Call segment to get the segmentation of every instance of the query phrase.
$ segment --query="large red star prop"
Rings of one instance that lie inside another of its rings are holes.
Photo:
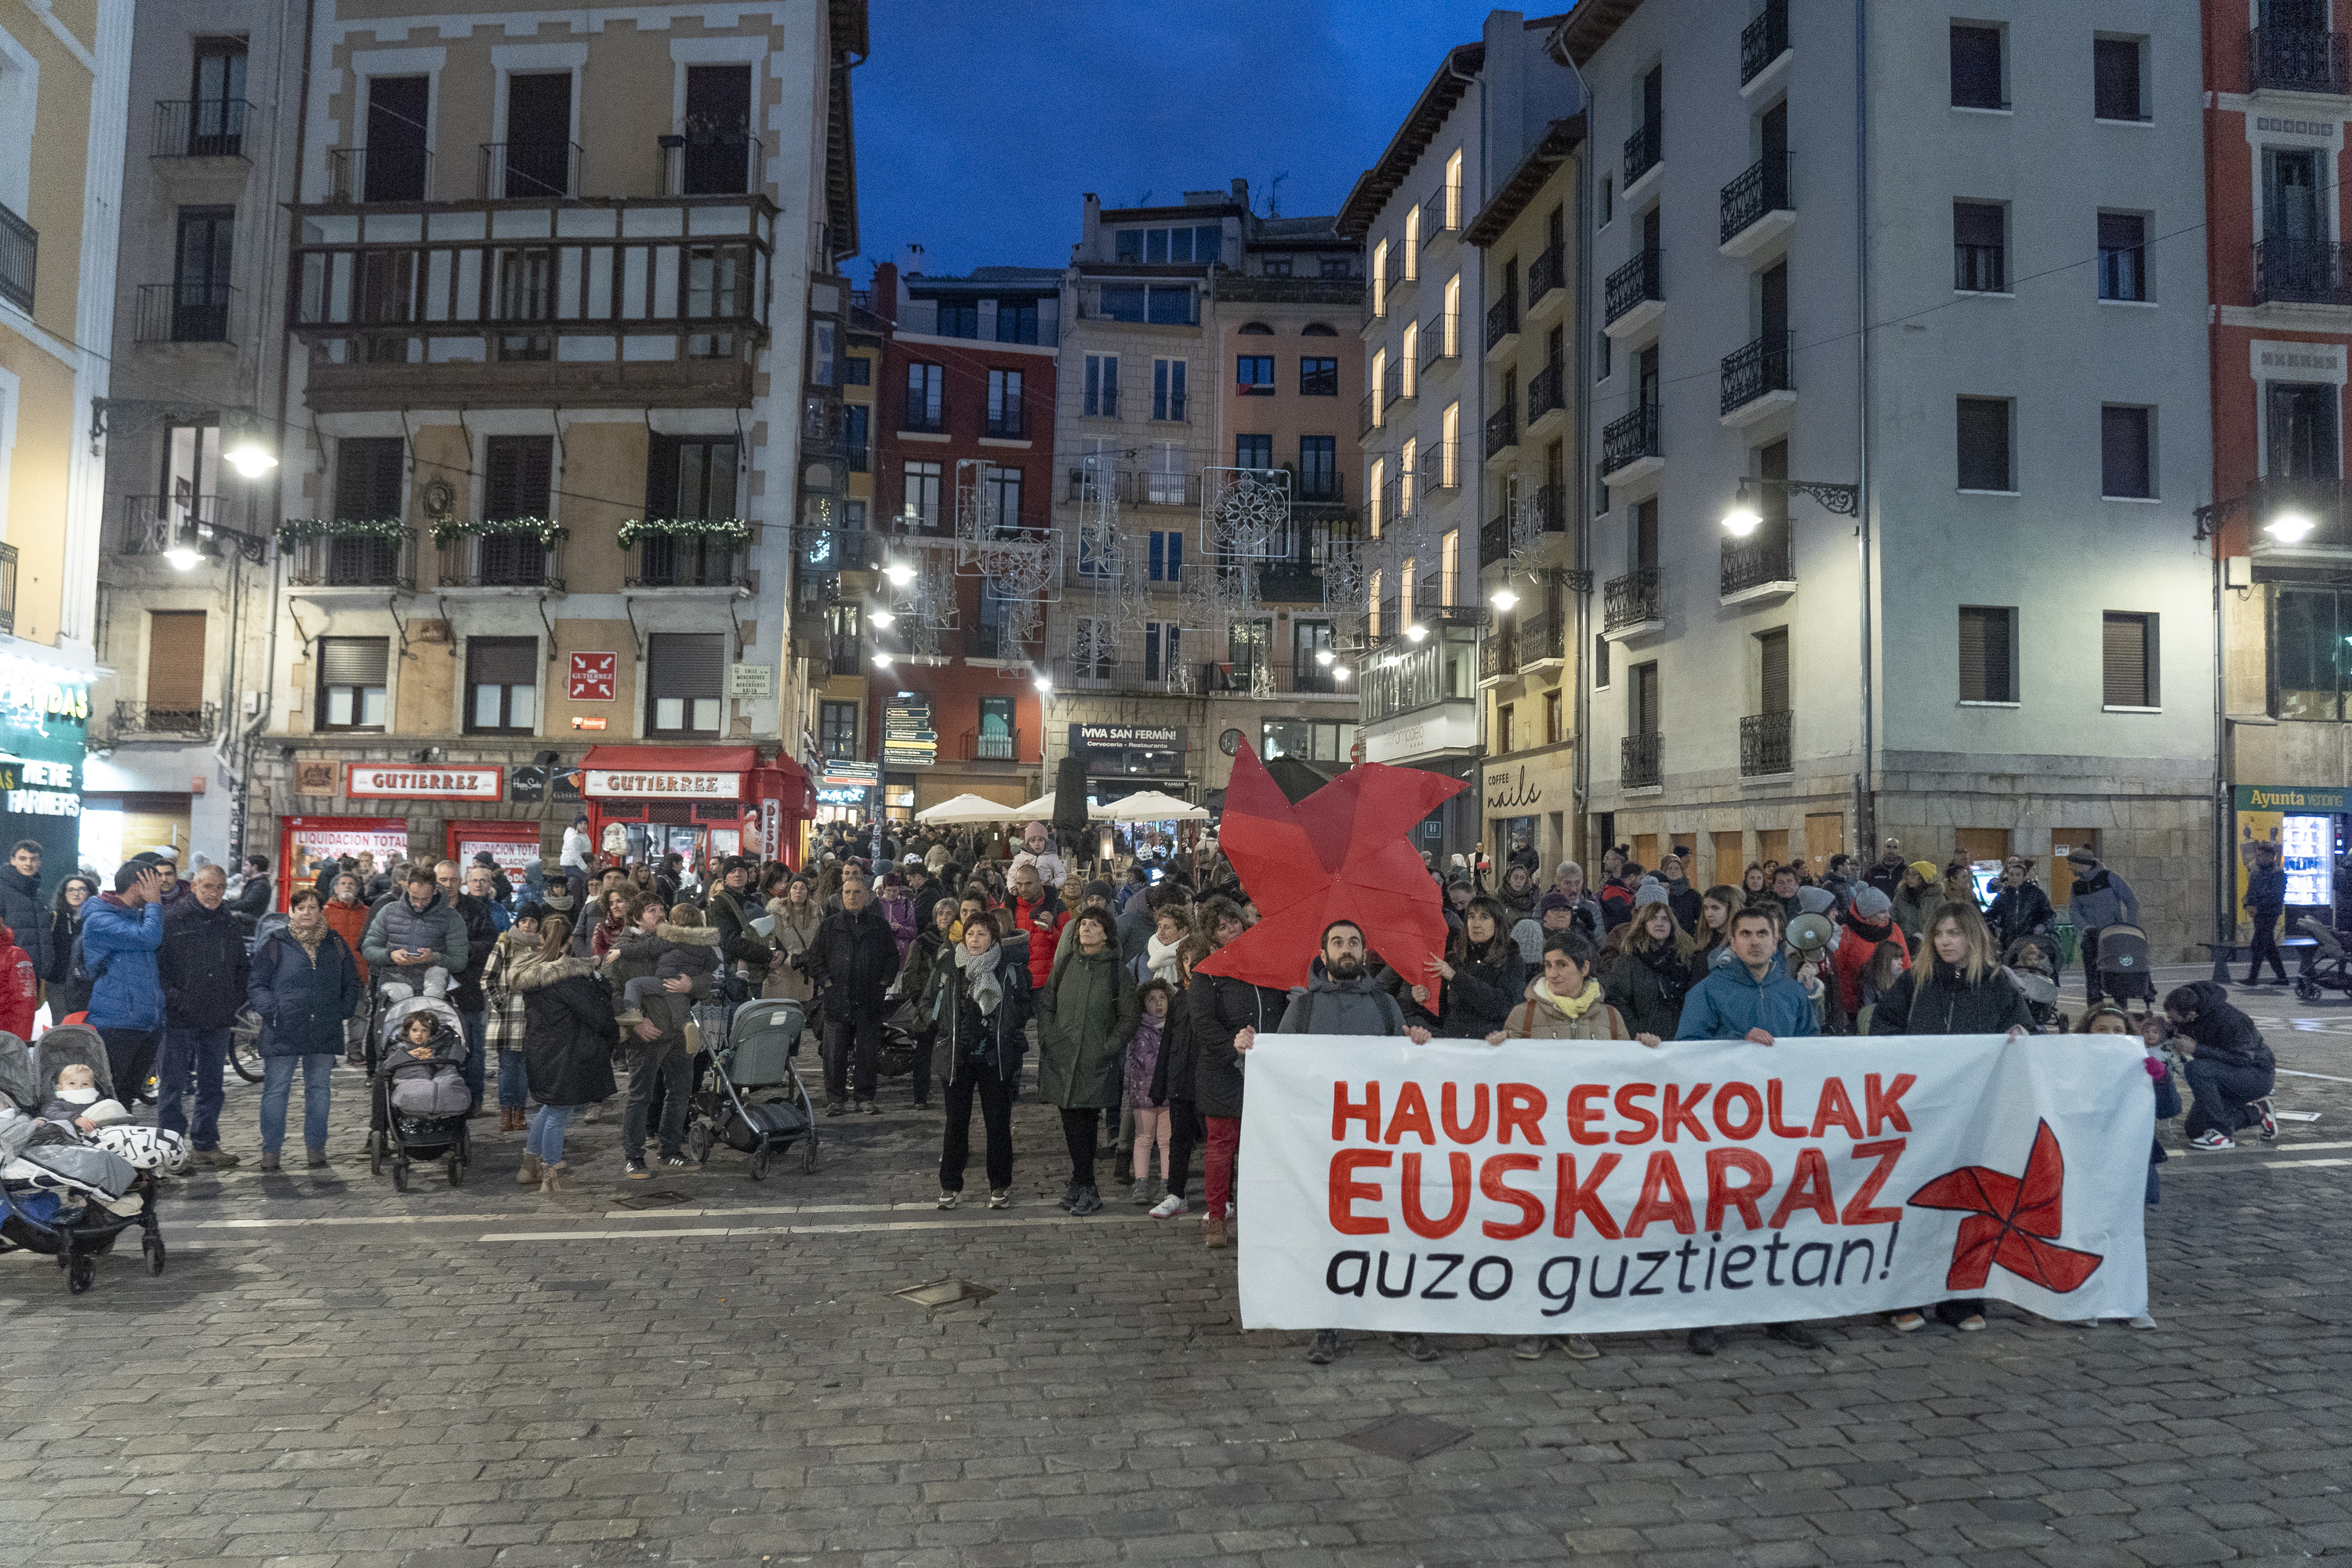
[[[1967,1212],[1956,1239],[1947,1286],[1956,1291],[1972,1291],[1984,1286],[1993,1265],[2061,1295],[2079,1288],[2101,1266],[2104,1255],[2057,1246],[2053,1239],[2061,1233],[2064,1155],[2047,1121],[2042,1121],[2021,1179],[1984,1166],[1965,1166],[1929,1181],[1908,1199],[1912,1205]]]
[[[1422,771],[1371,763],[1358,764],[1293,806],[1251,748],[1243,744],[1226,790],[1219,842],[1260,914],[1259,923],[1196,967],[1281,990],[1306,984],[1326,925],[1343,917],[1363,929],[1368,947],[1402,974],[1422,982],[1425,959],[1444,953],[1447,932],[1440,891],[1407,837],[1410,828],[1468,784]]]

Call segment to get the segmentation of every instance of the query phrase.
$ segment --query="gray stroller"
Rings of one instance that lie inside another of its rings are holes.
[[[148,1271],[159,1275],[165,1266],[166,1250],[155,1211],[158,1169],[175,1169],[184,1157],[184,1143],[177,1134],[126,1125],[102,1129],[94,1140],[81,1140],[38,1116],[59,1071],[69,1064],[89,1068],[100,1101],[114,1099],[106,1050],[97,1031],[83,1024],[52,1027],[34,1050],[12,1035],[0,1034],[0,1096],[12,1109],[0,1112],[0,1252],[20,1249],[53,1257],[65,1273],[69,1295],[86,1293],[96,1281],[96,1258],[110,1251],[122,1231],[137,1226]]]
[[[772,1155],[800,1142],[804,1173],[816,1169],[818,1137],[813,1102],[793,1062],[803,1027],[803,1005],[791,999],[756,999],[739,1005],[729,1022],[726,1040],[709,1053],[709,1062],[694,1100],[688,1152],[700,1164],[719,1142],[750,1156],[749,1173],[754,1181],[765,1178]]]

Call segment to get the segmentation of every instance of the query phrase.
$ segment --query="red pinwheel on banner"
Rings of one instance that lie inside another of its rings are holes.
[[[1283,794],[1255,752],[1245,742],[1238,752],[1226,791],[1219,842],[1260,914],[1259,923],[1196,967],[1280,990],[1305,984],[1328,924],[1345,918],[1362,928],[1369,949],[1402,974],[1437,990],[1435,977],[1423,972],[1425,960],[1444,953],[1447,933],[1440,891],[1407,836],[1413,826],[1468,784],[1417,770],[1372,763],[1356,764],[1294,806]]]
[[[2053,1239],[2061,1233],[2064,1165],[2063,1151],[2047,1121],[2041,1122],[2021,1178],[1983,1166],[1964,1166],[1929,1181],[1909,1198],[1911,1205],[1967,1212],[1959,1227],[1946,1285],[1957,1292],[1983,1288],[1994,1265],[2061,1295],[2081,1287],[2104,1262],[2103,1255],[2058,1246]]]

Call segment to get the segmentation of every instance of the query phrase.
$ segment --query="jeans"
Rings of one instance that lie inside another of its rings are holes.
[[[187,1134],[194,1150],[206,1151],[219,1147],[218,1120],[225,1098],[223,1079],[230,1047],[231,1031],[228,1027],[206,1028],[166,1027],[158,1064],[157,1128]],[[194,1094],[193,1124],[184,1105],[193,1081]]]
[[[2248,1102],[2271,1094],[2275,1082],[2273,1069],[2227,1065],[2195,1056],[2185,1064],[2183,1071],[2194,1096],[2183,1126],[2191,1140],[2213,1129],[2229,1134],[2258,1122],[2260,1115],[2248,1108]]]
[[[1232,1213],[1234,1171],[1238,1151],[1241,1118],[1204,1117],[1207,1131],[1206,1189],[1207,1215],[1226,1219]]]
[[[331,1076],[336,1058],[331,1053],[264,1058],[265,1073],[259,1115],[261,1144],[265,1152],[276,1154],[284,1144],[287,1110],[296,1070],[299,1068],[304,1080],[303,1142],[306,1148],[323,1150],[327,1145],[331,1097]]]
[[[582,1108],[541,1105],[532,1119],[526,1137],[526,1152],[539,1156],[543,1164],[553,1165],[562,1163],[565,1131]]]
[[[2247,977],[2249,984],[2256,980],[2266,956],[2279,980],[2284,982],[2285,974],[2281,950],[2278,944],[2278,924],[2283,910],[2250,910],[2252,930],[2252,936]]]
[[[835,1102],[849,1098],[854,1085],[856,1100],[861,1104],[876,1099],[883,1033],[881,1006],[878,1003],[868,1007],[829,1008],[824,1032],[823,1056],[826,1099]]]
[[[100,1031],[107,1050],[109,1069],[116,1099],[128,1106],[143,1093],[144,1082],[154,1066],[162,1033],[160,1029],[141,1030],[123,1028],[109,1028]]]
[[[522,1110],[528,1102],[526,1058],[519,1043],[511,1047],[500,1047],[499,1053],[499,1061],[498,1084],[499,1102],[502,1109]]]
[[[952,1077],[944,1087],[946,1125],[940,1170],[940,1185],[943,1191],[961,1192],[970,1153],[970,1116],[974,1097],[980,1101],[985,1135],[985,1163],[991,1191],[1010,1187],[1013,1173],[1012,1088],[992,1072],[982,1072],[978,1077]]]
[[[1200,1121],[1194,1101],[1187,1098],[1171,1097],[1166,1107],[1171,1127],[1168,1153],[1165,1164],[1168,1192],[1181,1198],[1186,1197],[1192,1153],[1200,1138]]]
[[[1084,1107],[1061,1110],[1064,1134],[1072,1166],[1072,1182],[1079,1186],[1091,1187],[1096,1184],[1096,1164],[1102,1112],[1097,1107]]]
[[[628,1073],[629,1084],[622,1131],[625,1159],[638,1163],[645,1161],[647,1129],[658,1085],[661,1090],[658,1126],[660,1153],[666,1158],[682,1157],[685,1129],[693,1085],[693,1058],[681,1048],[665,1048],[656,1055],[632,1047]]]
[[[484,1052],[486,1013],[482,1011],[461,1013],[467,1054],[462,1071],[471,1095],[471,1110],[479,1110],[485,1097],[487,1068]]]

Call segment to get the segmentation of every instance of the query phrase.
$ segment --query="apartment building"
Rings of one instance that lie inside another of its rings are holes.
[[[877,766],[888,814],[898,818],[964,793],[1014,805],[1044,793],[1038,670],[1045,627],[1042,608],[1024,589],[1055,563],[1050,543],[1063,273],[1059,268],[980,267],[964,278],[933,278],[884,264],[876,268],[871,289],[885,329],[877,480],[884,513],[866,550],[865,599],[837,605],[833,645],[835,682],[859,681],[863,693],[854,704],[828,688],[820,740],[824,755]]]
[[[1254,213],[1244,181],[1220,191],[1186,192],[1181,205],[1108,210],[1089,193],[1063,298],[1054,519],[1064,565],[1046,613],[1045,763],[1083,752],[1096,799],[1154,789],[1214,804],[1242,743],[1335,772],[1355,746],[1353,701],[1334,651],[1326,564],[1355,528],[1340,465],[1349,459],[1341,379],[1363,288],[1360,247],[1328,217],[1283,218]]]
[[[2141,0],[2042,6],[1989,0],[1970,9],[1617,0],[1572,11],[1550,43],[1591,84],[1593,171],[1590,514],[1602,621],[1591,662],[1593,835],[1650,864],[1672,843],[1696,852],[1696,879],[1733,881],[1746,863],[1901,846],[1906,858],[1991,864],[2024,853],[2063,909],[2073,878],[2053,863],[2068,849],[2093,848],[2137,887],[2151,935],[2174,953],[2204,932],[2211,889],[2211,582],[2189,540],[2209,481],[2204,300],[2202,146],[2195,12]]]
[[[273,746],[255,761],[250,816],[268,822],[297,874],[312,856],[377,839],[413,854],[532,854],[580,812],[611,853],[794,852],[813,805],[814,680],[824,658],[823,618],[793,613],[831,600],[843,564],[832,546],[850,498],[843,378],[851,303],[839,262],[857,249],[849,71],[866,51],[864,5],[843,0],[490,16],[410,0],[345,0],[313,22],[287,292],[293,430],[281,458],[280,616],[268,690]]]
[[[278,453],[289,446],[284,318],[288,203],[296,192],[303,27],[309,6],[288,0],[193,0],[151,16],[133,37],[130,71],[131,126],[122,151],[122,201],[115,235],[114,373],[106,405],[104,525],[97,576],[100,661],[81,827],[82,861],[105,875],[128,854],[163,843],[228,862],[243,841],[246,773],[274,717],[266,710],[275,583],[271,539],[278,516]]]
[[[104,495],[104,436],[91,421],[111,392],[116,262],[113,226],[121,198],[133,15],[131,0],[83,0],[78,4],[12,6],[0,19],[0,834],[44,845],[45,879],[52,887],[76,864],[92,687],[99,678],[95,593]]]
[[[1480,530],[1476,601],[1488,608],[1479,667],[1485,756],[1477,790],[1486,842],[1500,858],[1529,849],[1549,868],[1575,852],[1582,775],[1580,681],[1590,577],[1580,569],[1577,497],[1583,467],[1579,304],[1584,121],[1581,115],[1553,121],[1465,227],[1465,244],[1483,254],[1488,299],[1482,336],[1486,415],[1483,435],[1486,520]]]
[[[1500,10],[1488,13],[1480,40],[1450,50],[1375,163],[1361,175],[1339,212],[1339,229],[1366,246],[1370,287],[1362,326],[1366,381],[1358,423],[1364,450],[1365,543],[1359,556],[1364,612],[1356,634],[1364,760],[1435,771],[1473,784],[1419,826],[1416,847],[1448,857],[1472,850],[1483,836],[1480,638],[1489,607],[1480,599],[1480,536],[1490,498],[1485,436],[1493,387],[1484,368],[1490,278],[1465,232],[1508,174],[1579,105],[1575,77],[1546,58],[1546,43],[1558,20]]]
[[[2345,638],[2352,634],[2352,529],[2344,500],[2344,393],[2352,315],[2335,192],[2352,106],[2352,8],[2322,0],[2263,0],[2254,7],[2214,0],[2203,6],[2203,64],[2209,108],[2206,249],[2211,290],[2213,508],[2204,520],[2216,555],[2222,679],[2220,777],[2231,793],[2211,856],[2220,889],[2212,934],[2225,939],[2242,931],[2242,900],[2255,841],[2280,842],[2289,877],[2290,922],[2309,914],[2340,926],[2352,893],[2336,869],[2352,843],[2352,751],[2347,751]]]

